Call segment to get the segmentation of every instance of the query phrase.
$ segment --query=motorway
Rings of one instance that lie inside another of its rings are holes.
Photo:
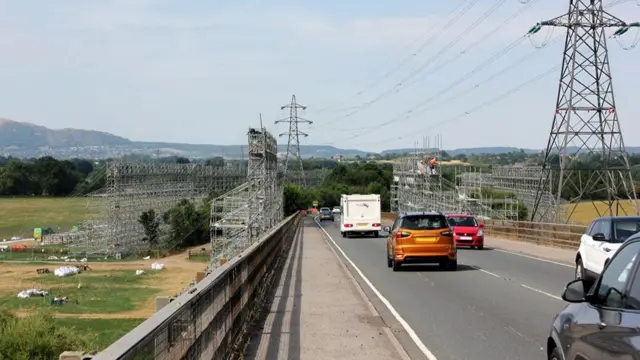
[[[457,272],[443,272],[432,266],[403,267],[403,271],[395,272],[386,266],[385,237],[375,238],[341,238],[338,221],[321,223],[322,227],[346,255],[408,324],[428,349],[439,360],[546,359],[545,348],[553,316],[566,305],[560,297],[566,283],[573,279],[573,271],[570,267],[489,249],[479,250],[459,249],[459,267]]]

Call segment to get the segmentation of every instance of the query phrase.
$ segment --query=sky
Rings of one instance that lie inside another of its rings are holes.
[[[532,37],[524,36],[535,23],[566,13],[569,1],[547,0],[455,0],[447,1],[401,0],[394,1],[366,0],[339,1],[277,0],[1,0],[0,11],[0,117],[56,128],[77,128],[105,131],[134,140],[226,145],[246,143],[247,128],[260,126],[260,114],[265,127],[276,135],[288,131],[287,124],[273,123],[290,115],[279,107],[290,103],[293,93],[305,109],[298,114],[314,123],[300,125],[302,145],[327,145],[371,151],[408,147],[441,137],[444,149],[492,146],[509,146],[538,149],[545,148],[555,111],[565,31],[561,28],[544,28]],[[637,30],[630,30],[622,39],[608,39],[617,111],[627,146],[640,145],[635,134],[640,133],[640,108],[636,106],[640,73],[637,63],[640,47],[626,50],[637,38]],[[640,0],[605,0],[608,11],[628,22],[640,21]],[[284,135],[278,143],[287,143]]]

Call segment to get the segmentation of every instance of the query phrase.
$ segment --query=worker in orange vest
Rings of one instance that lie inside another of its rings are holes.
[[[430,172],[431,174],[435,174],[436,168],[436,159],[435,157],[431,157],[429,161],[429,166]]]

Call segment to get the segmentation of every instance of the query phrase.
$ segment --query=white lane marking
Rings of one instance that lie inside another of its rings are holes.
[[[471,266],[471,267],[476,269],[482,272],[497,278],[501,278],[501,276],[486,270],[480,268],[475,266]]]
[[[328,239],[337,249],[350,265],[355,269],[358,274],[380,300],[388,309],[394,317],[401,325],[416,345],[428,360],[438,360],[435,356],[420,339],[412,328],[396,310],[393,306],[375,287],[364,274],[346,254],[333,239],[326,230],[322,227],[318,221],[314,219],[319,228],[324,232]]]
[[[562,302],[562,298],[544,291],[538,289],[522,284],[520,285],[525,288],[536,292],[547,296],[557,300],[561,300]]]
[[[495,248],[492,249],[495,251],[506,253],[523,257],[540,261],[554,264],[566,267],[573,268],[575,266],[564,263],[545,259],[538,257],[523,254],[515,252]]]

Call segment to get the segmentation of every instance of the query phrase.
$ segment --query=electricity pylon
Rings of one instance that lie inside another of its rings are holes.
[[[531,35],[546,26],[563,27],[567,29],[556,109],[545,153],[541,176],[531,216],[532,221],[569,222],[579,201],[583,199],[604,198],[604,206],[597,206],[596,201],[591,201],[600,216],[617,216],[621,210],[625,213],[637,213],[637,198],[614,99],[611,74],[604,28],[617,28],[613,36],[622,35],[632,27],[640,26],[638,22],[629,24],[603,10],[602,0],[569,0],[569,11],[564,15],[539,23],[530,30]],[[556,187],[554,204],[544,205],[552,187]],[[632,200],[632,209],[621,208],[619,202],[622,198]],[[565,214],[561,217],[561,207],[565,209]],[[552,182],[551,173],[555,176]],[[563,206],[568,200],[569,205]]]
[[[281,123],[289,123],[289,130],[278,135],[281,137],[287,134],[288,138],[286,154],[284,162],[284,175],[285,181],[290,179],[288,178],[289,170],[289,162],[293,156],[299,165],[299,169],[296,173],[296,179],[292,179],[297,183],[301,183],[304,187],[306,185],[305,180],[302,159],[300,151],[300,136],[305,137],[309,135],[299,130],[299,124],[302,123],[312,124],[313,122],[302,118],[298,116],[298,109],[306,110],[306,106],[301,105],[296,102],[296,96],[292,95],[291,103],[281,107],[282,110],[289,108],[289,117],[287,118],[275,121],[276,124]]]

